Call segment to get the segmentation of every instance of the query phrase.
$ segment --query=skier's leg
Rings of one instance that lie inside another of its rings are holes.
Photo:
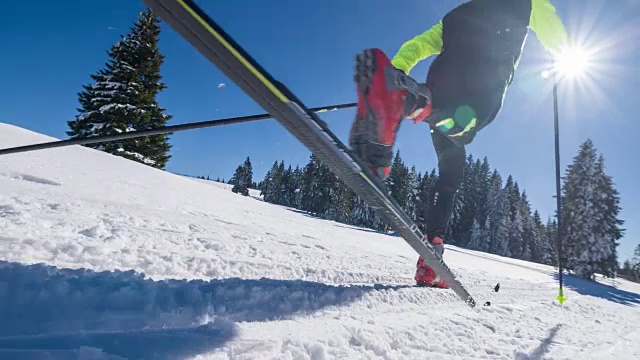
[[[430,195],[425,214],[426,231],[430,241],[437,237],[444,239],[449,220],[453,209],[455,195],[463,180],[466,157],[465,147],[454,144],[444,135],[438,131],[434,130],[431,134],[433,145],[437,156],[439,175]]]
[[[439,176],[430,193],[425,213],[426,231],[427,239],[432,245],[442,258],[444,251],[444,242],[446,231],[452,212],[456,193],[463,180],[466,155],[465,148],[452,143],[446,136],[437,130],[433,130],[431,134],[432,140],[438,160]],[[424,265],[424,259],[420,256],[418,260],[415,279],[419,285],[434,286],[444,288],[448,287],[445,281],[440,279],[431,267]]]
[[[358,55],[356,59],[355,80],[357,86],[358,104],[356,116],[349,135],[349,143],[352,150],[381,178],[386,178],[389,174],[393,153],[393,146],[398,128],[403,119],[410,118],[417,122],[422,120],[430,115],[431,107],[430,93],[424,84],[418,84],[412,79],[393,66],[387,56],[380,49],[369,49]]]

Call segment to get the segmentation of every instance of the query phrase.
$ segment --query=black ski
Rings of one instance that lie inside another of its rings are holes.
[[[354,154],[331,132],[326,124],[291,93],[285,86],[274,79],[191,0],[142,0],[145,4],[156,12],[159,16],[258,103],[308,148],[360,197],[398,231],[408,244],[417,252],[425,258],[425,262],[448,283],[451,289],[465,302],[472,307],[476,305],[475,301],[449,268],[424,238],[417,226],[385,192],[383,183],[370,172]]]

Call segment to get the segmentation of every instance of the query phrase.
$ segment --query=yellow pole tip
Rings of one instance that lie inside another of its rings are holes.
[[[564,304],[562,303],[566,302],[567,299],[560,295],[556,297],[556,301],[557,300],[561,303],[559,304]]]

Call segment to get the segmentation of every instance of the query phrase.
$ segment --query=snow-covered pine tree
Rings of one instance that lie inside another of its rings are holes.
[[[543,258],[542,263],[550,265],[558,265],[557,239],[557,227],[558,229],[557,221],[549,218],[545,227],[544,237],[543,244]],[[563,258],[563,264],[566,264],[566,262]]]
[[[326,165],[322,164],[320,160],[312,153],[309,163],[304,167],[302,202],[302,209],[318,216],[324,216],[330,204],[331,194],[331,190],[335,177]]]
[[[392,164],[389,176],[387,177],[385,181],[389,194],[398,204],[401,208],[405,209],[409,191],[409,171],[401,158],[399,150],[397,150]]]
[[[596,179],[596,193],[600,195],[600,200],[597,204],[605,218],[600,224],[596,224],[598,228],[598,232],[602,234],[602,246],[603,252],[601,255],[603,259],[599,264],[598,270],[605,276],[610,277],[614,277],[618,268],[618,259],[617,252],[618,242],[623,236],[624,231],[621,227],[625,222],[617,217],[621,209],[619,193],[615,187],[612,178],[605,173],[604,156],[600,154],[595,165]]]
[[[312,212],[315,206],[316,200],[316,195],[313,188],[314,184],[314,177],[317,172],[317,167],[318,163],[314,154],[311,154],[309,162],[305,165],[303,169],[301,193],[301,209],[308,212]]]
[[[294,201],[295,193],[293,188],[294,186],[294,180],[295,182],[293,171],[290,164],[287,169],[283,172],[281,184],[280,195],[280,201],[281,205],[293,207],[295,200]]]
[[[476,183],[475,200],[477,208],[476,219],[477,217],[479,225],[487,223],[488,211],[488,193],[490,185],[491,175],[491,168],[487,157],[484,157],[482,162],[477,161],[477,166]]]
[[[229,182],[229,183],[233,185],[232,192],[241,194],[247,197],[248,193],[248,189],[245,183],[245,170],[243,166],[239,165],[236,169],[234,173]]]
[[[469,242],[466,246],[466,248],[473,250],[480,250],[483,234],[482,235],[482,230],[480,226],[477,221],[478,220],[474,220],[470,233],[470,238]]]
[[[403,209],[412,220],[416,221],[417,217],[416,215],[418,197],[418,193],[420,185],[420,180],[419,175],[414,164],[409,172],[407,178],[407,191],[405,203],[405,207]]]
[[[161,108],[156,98],[162,90],[166,89],[166,85],[162,81],[160,70],[161,66],[164,61],[164,56],[159,52],[160,20],[152,10],[148,9],[140,14],[129,39],[132,46],[133,66],[138,69],[138,76],[142,86],[141,102],[139,106],[142,111],[142,115],[134,125],[137,130],[147,130],[160,128],[166,126],[171,117],[165,113],[166,109]],[[154,167],[163,168],[170,158],[169,151],[171,147],[169,143],[169,134],[144,137],[135,139],[136,147],[133,152],[144,155],[143,161],[153,161]]]
[[[302,209],[302,198],[303,176],[303,172],[298,165],[296,168],[293,172],[293,180],[291,190],[294,194],[293,199],[291,206],[297,209]]]
[[[242,166],[243,166],[244,175],[243,179],[243,183],[244,185],[247,189],[247,196],[248,194],[248,189],[252,187],[254,185],[253,180],[253,171],[251,162],[249,157],[247,157],[245,161]]]
[[[475,204],[472,199],[474,176],[473,168],[474,160],[472,155],[468,155],[466,160],[463,180],[457,192],[454,197],[454,202],[447,228],[445,241],[451,244],[461,246],[467,246],[470,238],[471,229],[475,215]]]
[[[480,239],[476,237],[487,233],[484,228],[487,224],[487,196],[489,188],[490,176],[490,166],[486,156],[483,160],[475,159],[469,154],[467,161],[465,172],[464,182],[462,186],[464,190],[464,199],[462,211],[457,228],[459,232],[457,236],[460,245],[469,247],[472,241],[476,242],[474,246],[475,249],[485,248],[485,239]],[[477,228],[474,234],[474,223],[477,223]],[[487,248],[482,251],[487,251]],[[472,239],[474,235],[476,238]]]
[[[74,120],[67,122],[70,130],[66,132],[71,138],[110,135],[137,130],[145,130],[163,127],[171,118],[158,104],[156,97],[166,86],[161,82],[160,67],[164,59],[158,48],[158,39],[160,32],[159,20],[150,9],[141,13],[128,35],[112,46],[108,53],[109,58],[104,68],[92,75],[93,85],[83,85],[83,91],[78,94],[80,107]],[[84,145],[117,155],[158,168],[163,170],[170,157],[169,150],[168,135],[157,135],[148,137]]]
[[[281,160],[277,167],[276,177],[276,181],[277,181],[274,185],[274,190],[275,194],[274,195],[276,199],[275,203],[279,205],[283,205],[284,197],[284,188],[283,184],[285,181],[285,171],[286,173],[284,162],[285,161]]]
[[[640,282],[640,263],[634,258],[626,260],[620,270],[618,274],[628,280],[636,282]],[[636,250],[640,249],[640,245],[637,249]]]
[[[319,162],[318,173],[315,179],[316,183],[316,190],[319,194],[319,200],[317,212],[320,216],[326,217],[332,206],[333,193],[338,189],[336,184],[338,180],[334,173],[330,169],[327,165],[323,163],[318,159]]]
[[[520,193],[518,184],[513,179],[512,175],[509,175],[505,183],[504,189],[506,193],[507,199],[509,206],[509,215],[511,220],[514,220],[517,210],[518,202],[520,197]]]
[[[348,210],[348,204],[346,201],[347,193],[348,189],[345,184],[336,177],[331,172],[333,184],[330,189],[330,199],[329,206],[327,210],[327,219],[328,219],[344,223],[348,221],[349,217]]]
[[[573,159],[573,163],[568,166],[563,188],[562,231],[565,241],[567,256],[567,267],[573,270],[578,276],[588,279],[593,279],[596,271],[601,271],[604,263],[609,262],[611,258],[615,256],[616,241],[621,232],[616,221],[617,211],[614,207],[616,195],[611,182],[603,177],[604,173],[598,163],[596,150],[591,140],[586,140],[580,147],[578,154]]]
[[[470,239],[474,220],[476,219],[478,206],[477,202],[478,198],[476,195],[478,191],[477,185],[477,181],[480,165],[470,153],[466,159],[463,182],[456,196],[453,214],[450,226],[451,231],[448,235],[448,239],[453,243],[462,246],[468,246]]]
[[[345,223],[352,224],[353,214],[355,212],[358,205],[359,199],[356,193],[352,189],[348,187],[341,180],[340,183],[344,190],[344,196],[343,200],[345,212],[345,216],[344,221]]]
[[[249,189],[252,185],[252,175],[253,177],[252,166],[249,157],[247,157],[244,163],[238,166],[232,177],[228,183],[233,185],[232,192],[241,194],[245,196],[249,196]]]
[[[524,240],[524,218],[522,214],[519,210],[516,210],[515,214],[513,219],[510,219],[508,226],[509,240],[509,248],[510,256],[514,258],[522,259],[523,257],[525,247]]]
[[[475,219],[470,232],[470,240],[467,248],[474,250],[488,252],[490,243],[489,242],[490,234],[488,220],[484,223],[480,225],[477,219]]]
[[[524,251],[524,225],[525,217],[523,213],[522,199],[518,183],[514,181],[512,176],[509,175],[505,184],[504,190],[507,196],[508,208],[509,209],[507,223],[508,235],[509,257],[522,258]]]
[[[263,179],[260,183],[260,187],[259,188],[260,192],[260,196],[262,196],[265,202],[269,202],[267,194],[271,185],[271,179],[272,175],[273,167],[267,171]]]
[[[508,235],[509,205],[506,192],[502,185],[502,179],[497,170],[494,170],[491,176],[489,189],[487,195],[487,219],[489,223],[490,245],[489,252],[504,256],[509,256]]]
[[[372,229],[380,231],[385,230],[386,225],[382,218],[370,207],[360,198],[356,196],[355,202],[354,209],[351,215],[350,223],[353,225]]]
[[[539,263],[544,263],[544,257],[543,252],[546,250],[544,244],[545,239],[544,234],[545,236],[544,226],[539,213],[536,209],[533,214],[532,221],[532,230],[533,234],[531,239],[526,239],[529,246],[529,251],[531,255],[531,261]]]
[[[366,208],[366,204],[362,201],[360,197],[357,197],[353,199],[351,215],[348,222],[352,225],[363,227],[369,227],[368,222]]]
[[[289,206],[289,195],[288,190],[290,186],[292,173],[289,171],[290,167],[286,168],[283,160],[280,164],[279,169],[281,168],[281,177],[279,193],[278,198],[278,204],[285,206]]]
[[[462,233],[461,228],[465,198],[465,192],[460,190],[454,197],[454,202],[451,213],[449,221],[447,225],[446,237],[445,241],[450,244],[455,245],[461,246],[460,239]]]
[[[261,190],[261,194],[265,202],[273,203],[278,204],[280,199],[280,192],[282,175],[278,161],[275,161],[271,169],[266,173]]]
[[[520,201],[519,211],[523,220],[522,227],[522,239],[520,259],[528,261],[532,261],[532,253],[535,249],[532,250],[536,245],[537,240],[534,222],[531,212],[531,207],[525,190],[523,190]]]
[[[66,133],[73,138],[110,135],[133,130],[130,125],[133,121],[133,117],[139,116],[140,110],[135,104],[138,102],[134,94],[141,92],[141,84],[136,83],[136,75],[134,70],[125,59],[124,43],[121,41],[113,45],[108,54],[110,58],[106,64],[106,69],[102,69],[90,76],[94,81],[94,85],[83,85],[84,90],[78,94],[81,107],[77,109],[79,113],[74,120],[67,122],[70,130]],[[123,142],[111,142],[84,145],[114,154],[119,153],[118,149],[123,148]]]
[[[426,220],[425,220],[427,205],[431,194],[433,190],[434,185],[437,178],[436,170],[433,168],[430,174],[425,173],[421,181],[419,191],[417,196],[416,213],[416,222],[422,232],[426,232]]]
[[[624,268],[626,274],[628,279],[632,281],[640,282],[640,244],[638,244],[634,251],[634,256],[629,260],[625,261]]]

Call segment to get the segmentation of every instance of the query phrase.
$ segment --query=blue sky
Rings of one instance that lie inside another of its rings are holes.
[[[354,56],[364,48],[379,47],[391,56],[405,40],[427,29],[460,1],[388,0],[332,0],[312,1],[270,0],[199,1],[203,8],[277,79],[285,84],[309,107],[356,101],[352,76]],[[0,14],[0,67],[2,74],[0,120],[59,138],[65,138],[66,124],[76,113],[78,93],[82,85],[90,83],[89,75],[104,67],[108,48],[130,29],[139,11],[144,9],[142,2],[127,0],[95,1],[71,0],[56,2],[38,0],[26,2],[10,2]],[[640,146],[635,138],[640,131],[638,116],[640,85],[640,30],[636,25],[640,19],[640,1],[632,0],[579,2],[559,0],[554,2],[571,35],[597,52],[588,78],[560,83],[561,158],[563,173],[582,142],[590,138],[605,157],[608,174],[612,176],[621,195],[626,234],[619,250],[622,259],[629,257],[640,240],[640,192],[638,188]],[[544,52],[531,32],[520,66],[501,112],[494,122],[480,133],[468,150],[475,157],[485,157],[505,176],[511,174],[527,192],[531,203],[545,218],[553,213],[555,205],[553,118],[550,83],[539,76]],[[311,154],[273,119],[254,123],[177,133],[172,138],[172,158],[166,168],[173,172],[229,178],[237,165],[250,155],[256,176],[259,180],[276,159],[292,164],[305,164]],[[263,113],[262,109],[173,31],[163,25],[159,48],[166,57],[161,71],[168,88],[158,97],[161,104],[173,118],[171,124]],[[437,164],[426,125],[405,122],[399,131],[397,145],[406,164],[415,164],[420,171],[430,170]],[[349,109],[326,114],[322,116],[344,142],[355,110]],[[411,75],[422,81],[430,63],[431,58],[412,69]]]

